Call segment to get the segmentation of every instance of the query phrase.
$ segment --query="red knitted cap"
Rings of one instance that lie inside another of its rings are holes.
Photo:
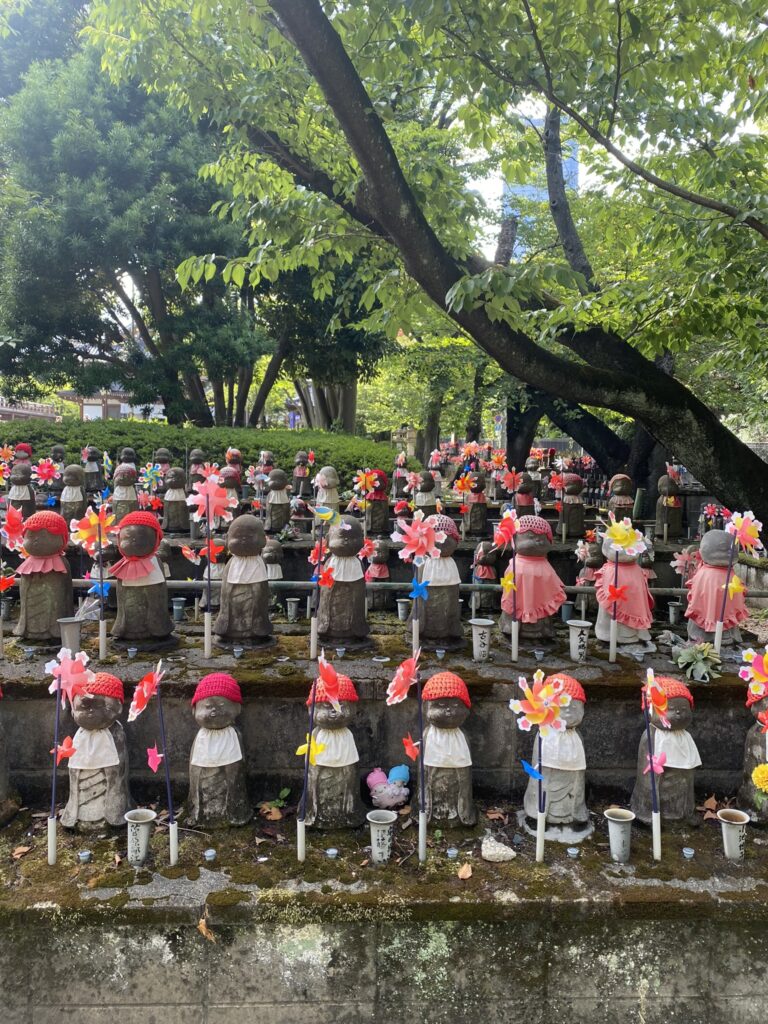
[[[32,446],[28,443],[22,442],[15,445],[15,452],[23,452],[31,456],[32,454]]]
[[[24,521],[22,528],[23,534],[29,531],[34,532],[41,530],[45,530],[62,538],[65,544],[69,542],[69,530],[65,519],[57,513],[47,510],[32,513],[32,515]]]
[[[536,534],[545,535],[551,542],[553,538],[552,530],[548,522],[540,516],[532,515],[524,515],[518,519],[518,532],[530,531]]]
[[[389,480],[387,474],[383,470],[379,469],[375,469],[371,472],[378,478],[378,484],[377,489],[384,490],[388,487]]]
[[[544,682],[547,684],[561,682],[563,685],[563,692],[567,693],[574,700],[586,703],[586,694],[581,684],[572,676],[562,673],[557,673],[546,677]]]
[[[679,698],[684,698],[689,701],[692,708],[694,707],[694,699],[692,693],[683,682],[673,677],[665,676],[656,676],[656,681],[662,686],[666,693],[668,699]]]
[[[579,475],[575,473],[564,473],[562,478],[564,485],[567,485],[575,483],[584,483],[583,478]]]
[[[211,697],[222,697],[236,703],[242,704],[242,694],[238,683],[230,674],[218,672],[210,674],[201,679],[197,686],[191,702],[193,706],[199,701]]]
[[[455,523],[449,516],[442,514],[435,514],[427,517],[425,523],[432,527],[436,531],[443,531],[450,537],[456,540],[460,540],[460,535]]]
[[[85,693],[96,695],[101,695],[117,699],[124,704],[124,687],[122,681],[115,676],[104,672],[96,673],[94,680],[86,685]]]
[[[760,684],[760,689],[753,690],[751,686],[755,684],[749,684],[747,688],[747,697],[745,705],[748,708],[768,696],[768,685],[764,684]]]
[[[339,690],[339,701],[357,702],[359,698],[353,681],[346,675],[338,674]],[[316,688],[316,694],[315,699],[316,703],[330,703],[323,679],[318,677]],[[311,691],[310,695],[306,702],[306,706],[311,705]]]
[[[441,672],[431,677],[426,683],[422,692],[422,700],[434,700],[444,698],[456,698],[460,700],[469,708],[472,706],[465,682],[457,675],[450,672]]]
[[[123,517],[117,528],[119,532],[124,528],[132,525],[149,527],[155,531],[158,539],[158,545],[163,536],[163,532],[157,519],[153,514],[147,511],[135,511],[129,513]]]

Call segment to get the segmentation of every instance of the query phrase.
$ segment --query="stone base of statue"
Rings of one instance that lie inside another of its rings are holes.
[[[471,536],[480,536],[485,537],[488,533],[488,508],[487,503],[473,503],[468,506],[468,510],[463,517],[463,523],[466,535]]]
[[[265,531],[273,533],[278,533],[290,522],[291,512],[290,502],[280,503],[266,503],[266,518],[264,524]]]
[[[655,538],[663,538],[665,521],[667,526],[667,539],[672,540],[679,539],[683,534],[683,510],[682,506],[676,507],[663,507],[659,503],[662,499],[657,502],[654,532]]]
[[[360,793],[360,784],[359,761],[346,766],[338,767],[315,765],[309,768],[305,824],[309,827],[321,829],[352,828],[362,825],[365,820],[365,810]]]
[[[695,643],[708,643],[713,644],[715,639],[715,633],[706,631],[689,618],[687,621],[687,638]],[[723,630],[722,639],[722,646],[731,646],[742,643],[742,635],[738,626]]]
[[[551,641],[555,640],[554,616],[545,616],[532,623],[527,623],[520,620],[519,633],[519,639],[529,641]],[[502,611],[499,625],[502,633],[507,636],[511,636],[513,617]]]
[[[115,517],[115,523],[119,524],[122,519],[127,515],[139,509],[138,499],[127,499],[125,500],[116,500],[112,502],[112,511]]]
[[[84,498],[82,501],[74,502],[61,502],[59,510],[60,513],[69,526],[72,519],[80,519],[84,517],[87,503]],[[114,520],[117,522],[120,520]]]
[[[181,502],[165,502],[162,526],[165,535],[174,534],[188,535],[190,531],[190,513],[189,506]]]
[[[389,536],[391,532],[390,521],[390,513],[389,502],[386,500],[368,500],[365,510],[365,523],[367,533],[371,535],[384,536]]]
[[[562,539],[562,528],[564,523],[566,530],[566,537],[583,537],[585,532],[585,509],[583,503],[564,504],[559,517],[557,531]]]
[[[201,767],[190,764],[189,775],[189,793],[186,809],[186,824],[208,828],[220,828],[245,825],[251,820],[253,812],[247,792],[245,762],[241,760],[221,767]]]
[[[217,646],[269,647],[276,643],[268,613],[270,598],[269,584],[267,580],[257,583],[243,584],[229,583],[227,577],[228,562],[225,572],[221,590],[220,611],[213,625]]]
[[[473,800],[472,779],[472,767],[452,768],[425,766],[425,807],[428,820],[447,824],[456,823],[471,827],[477,823],[477,809]]]
[[[449,650],[458,650],[466,644],[461,618],[461,606],[459,602],[459,585],[450,586],[428,587],[428,600],[420,602],[420,644],[426,650],[444,649]],[[412,623],[413,609],[407,622]]]
[[[14,635],[28,641],[50,644],[61,644],[61,631],[57,619],[74,616],[74,607],[71,576],[69,570],[65,572],[53,572],[22,574],[18,576],[20,599],[20,616],[14,631]]]
[[[368,648],[372,645],[365,610],[366,585],[363,578],[350,582],[336,581],[331,588],[321,587],[317,613],[318,621],[318,634],[320,642],[331,647],[343,646],[351,650],[359,650]]]

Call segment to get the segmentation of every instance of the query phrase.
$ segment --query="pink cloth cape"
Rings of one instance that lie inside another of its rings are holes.
[[[519,621],[526,623],[532,623],[556,613],[567,598],[560,578],[545,557],[536,557],[517,555],[516,560],[516,608]],[[501,605],[503,611],[509,615],[513,615],[513,592],[511,588],[502,598]]]
[[[721,612],[727,571],[726,566],[714,566],[702,563],[685,585],[689,590],[688,605],[685,615],[690,618],[705,632],[714,632]],[[731,629],[748,617],[744,593],[740,592],[726,599],[724,629]]]
[[[515,494],[515,502],[522,507],[533,506],[534,504],[534,496],[531,494]]]
[[[484,565],[477,565],[473,567],[473,574],[478,581],[482,579],[495,580],[496,578],[496,571],[492,566]]]
[[[365,580],[367,581],[380,579],[389,579],[390,573],[387,564],[374,563],[369,566],[365,573]]]
[[[35,573],[62,572],[67,572],[67,566],[61,554],[57,554],[50,556],[28,556],[17,568],[17,573],[24,575]]]
[[[138,580],[151,574],[155,568],[154,555],[142,557],[132,556],[124,557],[110,567],[109,574],[113,577],[122,580]]]
[[[616,605],[616,616],[619,623],[635,630],[648,630],[653,620],[652,611],[655,602],[649,592],[646,578],[643,569],[636,563],[618,563],[618,588],[626,587],[626,600],[615,602],[609,598],[608,587],[614,583],[615,563],[609,562],[595,572],[596,597],[599,605],[612,615],[614,602]]]
[[[579,573],[577,577],[577,582],[594,582],[596,569],[590,567],[584,567]]]

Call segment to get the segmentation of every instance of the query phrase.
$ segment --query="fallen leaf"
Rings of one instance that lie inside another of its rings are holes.
[[[208,926],[205,917],[201,917],[198,923],[197,928],[198,930],[205,939],[213,943],[217,941],[215,936]]]
[[[254,837],[253,841],[256,846],[258,846],[266,842],[267,841],[265,838],[261,837]]]
[[[283,819],[283,814],[280,809],[267,803],[262,803],[258,805],[259,807],[259,812],[261,816],[270,821],[277,821]]]
[[[115,867],[119,867],[122,862],[122,858],[118,853],[114,853],[114,863]]]
[[[362,867],[364,867],[368,865],[369,864],[369,860],[367,857],[365,860],[361,862],[359,866]]]
[[[704,814],[703,819],[704,821],[709,820],[717,820],[717,814],[712,811],[708,810]]]
[[[467,880],[472,877],[472,866],[468,863],[464,863],[458,868],[457,874],[458,878],[462,880]]]
[[[713,795],[706,800],[705,800],[703,805],[705,809],[712,811],[716,811],[718,806],[718,802],[716,797]]]
[[[412,805],[408,804],[403,807],[398,812],[400,816],[405,816],[410,815],[411,811],[411,806]]]
[[[17,846],[12,852],[12,858],[15,860],[19,859],[31,851],[32,847],[30,846]]]
[[[496,808],[491,808],[486,811],[486,817],[490,820],[497,820],[502,821],[507,824],[508,821],[508,816],[501,811],[500,809]]]

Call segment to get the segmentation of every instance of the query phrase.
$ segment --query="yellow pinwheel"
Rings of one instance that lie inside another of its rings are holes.
[[[317,742],[314,736],[310,739],[309,734],[306,734],[306,739],[305,743],[299,746],[296,751],[296,756],[307,756],[308,753],[310,765],[316,765],[316,756],[325,749],[326,744]]]

